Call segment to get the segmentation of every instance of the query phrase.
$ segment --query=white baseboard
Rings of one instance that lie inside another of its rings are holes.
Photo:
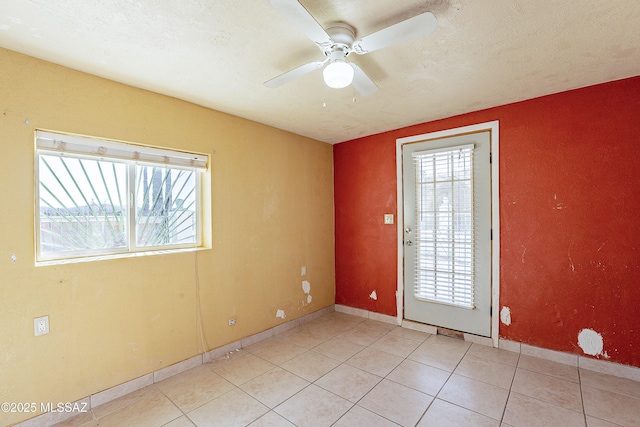
[[[640,382],[640,368],[626,365],[617,364],[612,362],[579,356],[578,359],[578,365],[581,369],[585,369],[602,373],[625,378]]]
[[[520,349],[521,354],[531,356],[556,362],[576,367],[578,367],[578,355],[557,351],[547,349],[533,346],[525,344],[521,344]]]
[[[385,315],[380,313],[373,312],[362,309],[355,308],[337,304],[334,306],[336,312],[339,312],[366,318],[391,324],[397,324],[397,318],[394,316]]]
[[[369,311],[352,307],[336,304],[335,307],[335,311],[343,313],[360,317],[368,318],[369,316]]]
[[[605,360],[591,358],[569,353],[561,352],[520,343],[518,342],[500,339],[499,342],[499,348],[518,353],[573,366],[584,369],[628,379],[640,382],[640,368],[632,366],[619,364]]]

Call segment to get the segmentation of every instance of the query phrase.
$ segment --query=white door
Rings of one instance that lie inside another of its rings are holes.
[[[404,297],[404,315],[406,319],[483,336],[491,337],[491,171],[490,158],[491,136],[489,130],[403,145],[402,150],[403,161]]]

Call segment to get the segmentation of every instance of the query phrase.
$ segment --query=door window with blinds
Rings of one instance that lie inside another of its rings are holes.
[[[80,136],[49,132],[36,131],[36,246],[37,260],[42,262],[132,253],[152,253],[156,251],[197,247],[201,245],[202,213],[200,184],[207,167],[208,155],[169,150]]]
[[[474,309],[474,212],[473,189],[473,156],[474,144],[415,152],[412,154],[415,168],[415,251],[415,280],[414,295],[416,299],[457,306],[470,309]]]

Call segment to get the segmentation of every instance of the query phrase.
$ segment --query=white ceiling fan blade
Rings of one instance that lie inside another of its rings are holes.
[[[282,74],[276,77],[265,82],[264,85],[269,88],[277,88],[308,73],[323,67],[327,60],[322,61],[316,61],[305,64],[292,70]]]
[[[437,20],[431,12],[425,12],[366,36],[361,39],[354,42],[353,49],[357,54],[364,54],[393,45],[394,44],[430,34],[437,28]]]
[[[371,79],[359,66],[353,63],[349,63],[354,70],[354,76],[352,84],[357,91],[363,96],[369,96],[377,92],[378,88],[376,84]]]
[[[333,43],[330,37],[324,29],[306,9],[296,0],[270,0],[270,4],[282,15],[286,18],[313,41],[317,44],[322,51],[323,46],[329,46]]]

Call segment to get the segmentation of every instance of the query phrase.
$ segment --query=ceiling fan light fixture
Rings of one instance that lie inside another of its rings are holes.
[[[343,60],[337,59],[332,61],[323,69],[323,77],[326,85],[332,88],[344,88],[348,86],[352,83],[354,75],[354,69],[347,63]]]

